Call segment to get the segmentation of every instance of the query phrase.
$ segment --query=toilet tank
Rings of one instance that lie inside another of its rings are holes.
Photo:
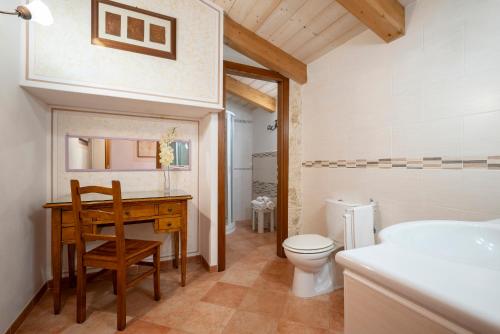
[[[332,199],[325,199],[326,207],[326,220],[328,237],[334,241],[336,248],[344,245],[344,216],[346,209],[358,206],[360,204],[351,203],[340,200]]]

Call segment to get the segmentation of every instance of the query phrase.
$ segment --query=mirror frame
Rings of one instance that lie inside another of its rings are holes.
[[[78,135],[66,134],[64,142],[65,142],[64,155],[65,153],[65,172],[142,172],[146,171],[151,172],[163,171],[163,169],[69,169],[69,138],[91,138],[109,140],[115,139],[116,140],[144,141],[154,141],[159,142],[160,139],[135,138],[119,137],[92,136],[90,135]],[[189,148],[188,161],[188,165],[174,166],[170,166],[170,171],[191,171],[192,157],[192,149],[191,140],[187,140],[180,139],[174,141],[176,142],[187,143]]]

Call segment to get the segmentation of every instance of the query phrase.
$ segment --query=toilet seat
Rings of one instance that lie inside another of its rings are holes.
[[[289,251],[296,253],[305,254],[313,254],[326,252],[332,250],[335,246],[333,240],[316,234],[305,234],[301,235],[298,235],[287,238],[283,243],[283,247]]]

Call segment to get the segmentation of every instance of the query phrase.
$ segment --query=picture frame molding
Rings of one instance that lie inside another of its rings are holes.
[[[135,7],[109,0],[92,0],[91,17],[91,44],[133,52],[173,60],[177,60],[176,39],[176,18]],[[162,19],[170,22],[170,51],[165,51],[146,47],[122,42],[99,37],[99,5],[100,3],[115,7]]]

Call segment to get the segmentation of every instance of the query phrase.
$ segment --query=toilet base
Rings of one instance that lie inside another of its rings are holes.
[[[292,290],[295,296],[303,298],[308,298],[332,292],[334,290],[332,265],[331,261],[327,261],[320,270],[321,271],[315,273],[303,271],[296,266],[294,272],[293,285]]]

